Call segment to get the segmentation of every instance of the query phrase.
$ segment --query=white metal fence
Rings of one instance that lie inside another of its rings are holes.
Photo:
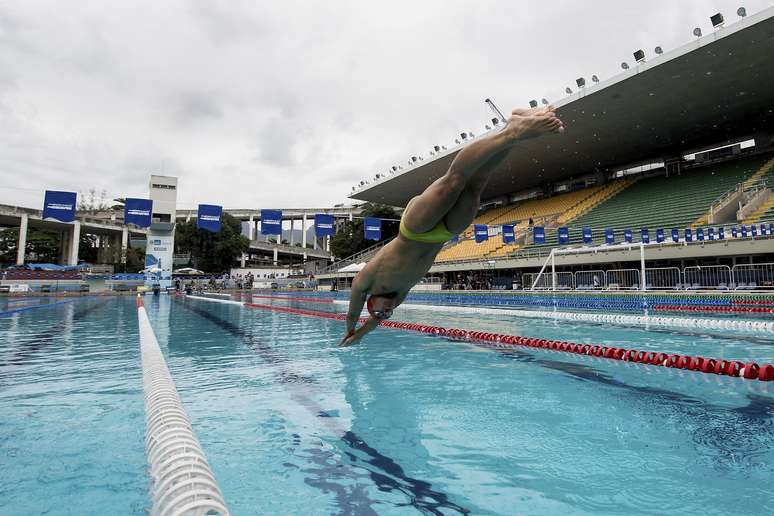
[[[731,267],[724,265],[694,266],[685,267],[682,271],[676,267],[645,268],[646,283],[646,290],[696,290],[700,289],[721,290],[727,289],[746,290],[766,289],[774,290],[774,262],[760,264],[742,264]],[[641,271],[636,269],[616,269],[612,270],[597,270],[570,272],[557,272],[556,290],[638,290],[641,285]],[[542,273],[524,273],[522,277],[524,288],[528,290],[538,278],[534,290],[552,290],[553,286],[552,274],[550,270]]]
[[[605,289],[608,285],[606,272],[601,270],[593,270],[589,271],[579,271],[575,273],[575,284],[577,290],[588,290]]]
[[[686,289],[730,289],[733,285],[732,272],[730,267],[725,265],[712,265],[710,266],[697,266],[685,267],[683,271],[683,287]]]
[[[147,458],[150,466],[152,507],[149,513],[153,516],[212,515],[230,515],[219,488],[199,442],[194,433],[164,359],[142,303],[138,301],[138,313],[145,408],[146,432],[145,444]]]
[[[738,290],[770,289],[774,288],[774,263],[764,263],[762,264],[745,264],[735,265],[732,270],[732,275],[734,279],[734,288]]]
[[[549,290],[553,289],[554,281],[551,272],[545,272],[538,277],[538,273],[525,273],[523,276],[523,283],[526,288],[531,288],[534,290]],[[573,272],[556,272],[556,290],[573,290],[575,287],[575,278]],[[537,277],[538,281],[532,288],[533,283]]]
[[[616,269],[607,271],[607,276],[608,288],[612,290],[627,289],[635,290],[640,288],[641,278],[641,274],[640,270],[634,269]]]
[[[651,290],[662,290],[660,289],[671,290],[678,289],[682,282],[680,269],[676,267],[664,267],[662,268],[648,268],[645,270],[646,278],[646,289]]]

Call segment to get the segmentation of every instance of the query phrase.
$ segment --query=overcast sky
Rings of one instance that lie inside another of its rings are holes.
[[[709,16],[720,10],[732,24],[740,4],[753,14],[773,3],[760,0],[449,1],[266,1],[254,0],[74,1],[0,0],[0,202],[41,208],[45,188],[77,191],[106,189],[109,196],[146,196],[150,172],[179,176],[179,207],[193,207],[200,202],[235,207],[322,207],[345,201],[352,185],[416,154],[426,154],[433,144],[449,144],[461,130],[479,131],[491,116],[482,100],[491,96],[503,109],[526,104],[532,98],[558,99],[577,76],[608,78],[618,72],[621,60],[632,62],[631,51],[661,46],[667,51],[691,40],[693,26],[710,32]]]

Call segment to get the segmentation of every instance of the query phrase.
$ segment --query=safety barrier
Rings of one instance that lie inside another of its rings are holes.
[[[559,341],[485,332],[393,321],[380,321],[382,326],[419,332],[474,342],[485,342],[496,347],[506,348],[514,346],[521,346],[596,357],[614,360],[634,362],[646,365],[681,369],[703,373],[738,377],[751,380],[774,381],[774,365],[739,361],[643,350]],[[345,320],[347,316],[340,314],[251,303],[244,303],[248,307],[337,320]]]
[[[683,272],[684,280],[684,288],[689,289],[727,289],[731,288],[733,281],[731,267],[724,265],[714,265],[710,266],[695,266],[685,267]]]
[[[774,285],[774,263],[761,263],[759,264],[743,264],[735,265],[732,269],[733,276],[735,284],[734,288],[738,290],[753,290],[759,288],[772,288]]]
[[[150,514],[154,516],[215,515],[230,515],[222,495],[199,442],[195,435],[174,384],[143,306],[142,298],[138,296],[137,302],[144,389],[146,432],[145,444],[146,454],[150,468],[152,506]]]
[[[607,281],[609,289],[613,290],[620,289],[630,289],[635,290],[639,289],[641,277],[640,271],[636,269],[618,269],[607,271]]]
[[[579,271],[575,273],[575,284],[577,290],[585,290],[606,289],[608,285],[606,271],[598,270],[592,270],[588,271]]]
[[[671,290],[678,289],[681,284],[681,273],[679,268],[675,267],[664,267],[660,268],[645,268],[646,280],[646,290]]]

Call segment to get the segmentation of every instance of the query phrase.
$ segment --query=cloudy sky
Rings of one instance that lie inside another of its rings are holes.
[[[150,172],[179,176],[179,206],[192,207],[201,202],[234,207],[322,207],[345,201],[352,185],[416,154],[426,154],[433,144],[448,144],[462,129],[478,132],[491,115],[482,101],[489,96],[504,108],[526,104],[531,97],[555,99],[579,76],[611,77],[635,49],[674,48],[691,40],[693,26],[710,32],[709,15],[721,10],[732,23],[741,4],[752,14],[772,4],[769,0],[712,0],[476,1],[424,0],[299,2],[250,0],[78,1],[0,0],[0,203],[41,207],[44,188],[74,191],[106,190],[109,196],[146,196]]]

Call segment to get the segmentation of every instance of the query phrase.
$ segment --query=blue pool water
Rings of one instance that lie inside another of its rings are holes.
[[[497,351],[427,335],[379,328],[357,347],[335,348],[344,328],[341,322],[165,296],[146,299],[146,309],[192,422],[233,514],[745,514],[774,512],[774,397],[768,384],[612,362],[538,350]],[[4,464],[0,495],[9,514],[143,514],[149,503],[143,441],[142,395],[135,306],[130,297],[79,301],[0,317],[0,455]],[[582,325],[504,315],[451,314],[399,309],[395,319],[531,336],[774,362],[774,336],[660,331],[602,325]],[[344,311],[341,305],[275,303],[317,310]]]

